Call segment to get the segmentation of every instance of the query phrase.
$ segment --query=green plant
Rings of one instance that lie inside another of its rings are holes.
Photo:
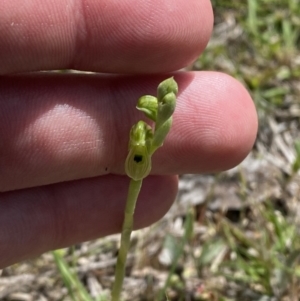
[[[297,232],[297,225],[295,220],[285,218],[279,211],[275,209],[270,201],[267,201],[263,204],[255,204],[252,209],[252,217],[256,220],[252,223],[243,225],[242,224],[236,225],[225,218],[221,217],[214,236],[204,244],[201,254],[198,260],[198,266],[200,270],[210,268],[210,278],[213,275],[223,276],[227,284],[234,283],[239,287],[239,290],[249,291],[257,299],[265,297],[275,297],[280,301],[289,291],[292,291],[293,283],[298,283],[299,277],[299,253],[300,243]],[[217,255],[223,253],[222,261],[218,265],[216,269],[212,268],[217,257]],[[220,292],[226,296],[226,286]]]
[[[68,291],[69,295],[73,301],[93,301],[92,297],[89,294],[81,282],[78,278],[75,272],[72,271],[70,267],[64,259],[63,256],[62,250],[56,250],[52,252],[54,259],[62,278],[65,285]]]
[[[294,173],[297,173],[300,168],[300,141],[295,141],[295,145],[294,146],[296,153],[296,157],[292,167]]]
[[[170,130],[172,123],[172,115],[175,109],[176,103],[176,95],[178,92],[178,85],[172,77],[160,83],[157,89],[157,97],[147,95],[143,96],[138,100],[137,109],[145,113],[146,116],[155,122],[154,130],[145,121],[140,121],[132,127],[130,132],[129,151],[125,164],[125,170],[127,174],[131,179],[130,183],[124,216],[121,238],[121,245],[119,251],[115,274],[115,280],[112,291],[112,301],[119,301],[125,272],[126,259],[129,247],[131,234],[133,226],[133,217],[137,200],[142,184],[142,180],[150,174],[151,166],[151,157],[156,150],[163,145],[164,140]]]
[[[169,247],[169,248],[174,255],[172,259],[172,262],[169,270],[168,275],[163,287],[159,292],[157,300],[160,301],[161,299],[162,301],[164,296],[167,296],[166,292],[167,288],[171,286],[172,278],[174,275],[174,273],[178,264],[180,257],[182,257],[184,253],[184,249],[187,244],[192,240],[194,232],[193,225],[195,217],[195,213],[193,209],[194,208],[190,208],[187,213],[186,220],[184,226],[184,234],[182,238],[180,239],[179,243],[176,243],[175,239],[172,237],[171,243]]]

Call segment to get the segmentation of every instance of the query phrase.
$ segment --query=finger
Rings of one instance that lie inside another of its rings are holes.
[[[0,83],[0,187],[2,191],[42,185],[111,173],[124,174],[124,164],[127,153],[128,138],[131,126],[143,116],[135,107],[138,97],[144,94],[155,94],[157,85],[164,77],[155,77],[43,76],[28,77],[16,76],[3,79]],[[256,112],[252,100],[244,87],[231,77],[223,74],[211,72],[198,72],[194,73],[180,73],[176,75],[180,91],[172,128],[163,147],[154,154],[152,174],[174,174],[218,171],[230,168],[237,164],[247,155],[255,140],[257,128]]]
[[[68,246],[73,244],[118,232],[120,231],[122,226],[125,203],[129,182],[128,177],[116,176],[106,176],[96,178],[46,186],[44,187],[5,193],[0,196],[0,269],[16,262],[36,256],[46,251]],[[156,221],[164,215],[174,201],[177,191],[177,177],[150,177],[144,180],[140,196],[138,200],[135,216],[135,228],[145,227]]]
[[[18,0],[2,1],[0,13],[0,74],[36,70],[65,69],[75,69],[92,71],[126,73],[148,73],[165,72],[182,68],[194,60],[206,46],[212,30],[213,18],[210,0],[179,0],[175,1],[155,0],[140,1],[136,0],[112,1],[104,0],[66,1],[54,0],[41,2],[37,0],[29,0],[21,4]]]

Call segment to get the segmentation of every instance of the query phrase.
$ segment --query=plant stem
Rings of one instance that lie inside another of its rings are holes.
[[[133,218],[136,204],[137,200],[142,184],[142,180],[135,180],[131,179],[130,182],[128,194],[126,203],[125,214],[122,229],[121,240],[121,244],[118,255],[115,273],[115,280],[112,291],[112,301],[119,301],[124,277],[125,273],[125,268],[127,255],[129,248],[130,242],[130,238],[133,226]]]

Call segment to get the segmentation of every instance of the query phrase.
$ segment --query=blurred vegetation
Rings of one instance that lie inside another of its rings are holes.
[[[300,0],[263,0],[231,1],[213,0],[212,3],[214,7],[216,27],[216,33],[215,37],[199,60],[196,68],[201,69],[219,70],[228,73],[242,81],[251,91],[258,109],[265,109],[269,111],[276,106],[285,106],[286,97],[290,97],[287,101],[292,102],[299,98],[300,59],[299,55],[300,35]]]

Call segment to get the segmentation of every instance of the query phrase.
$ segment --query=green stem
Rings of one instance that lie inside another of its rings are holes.
[[[142,180],[136,180],[131,179],[130,182],[127,200],[126,204],[125,213],[122,229],[121,240],[121,245],[119,251],[118,256],[115,273],[115,280],[112,291],[112,301],[119,301],[123,282],[125,273],[125,268],[127,255],[129,248],[130,242],[130,238],[133,227],[133,219],[136,203],[142,184]]]

